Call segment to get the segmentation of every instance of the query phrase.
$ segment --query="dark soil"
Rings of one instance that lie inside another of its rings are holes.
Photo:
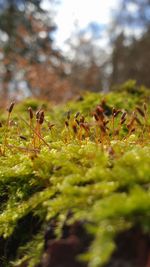
[[[113,254],[110,261],[109,262],[105,267],[150,267],[150,236],[147,235],[142,233],[142,231],[137,227],[135,227],[130,230],[120,234],[116,239],[117,249]]]
[[[57,240],[54,231],[56,225],[56,221],[55,219],[50,222],[48,227],[45,233],[45,240],[44,251],[40,263],[34,267],[88,267],[88,263],[80,262],[78,261],[77,256],[87,251],[90,245],[92,240],[92,236],[88,235],[85,229],[86,222],[77,222],[70,226],[64,224],[61,239]],[[116,239],[116,245],[117,249],[113,254],[108,264],[103,267],[150,267],[150,236],[143,233],[139,227],[134,227],[129,230],[118,235]],[[5,240],[0,239],[0,253],[3,257],[11,259],[16,253],[16,249],[19,243],[19,237],[21,233],[18,234],[15,239],[7,240],[7,244]],[[28,267],[28,262],[24,262],[20,267]],[[33,220],[30,224],[28,219],[29,226],[32,226]],[[33,229],[26,229],[29,230],[33,233]],[[4,265],[0,263],[0,267]],[[25,226],[24,223],[23,221],[23,226]],[[39,224],[37,228],[39,228]]]
[[[46,233],[45,238],[45,250],[42,257],[41,262],[37,267],[87,267],[87,264],[82,262],[82,263],[77,260],[77,255],[78,255],[85,252],[88,248],[90,243],[91,243],[91,238],[85,231],[84,226],[84,222],[77,222],[75,223],[71,226],[64,225],[62,238],[60,240],[56,240],[54,235],[54,231],[53,230],[55,226],[55,222],[51,222],[50,226]]]
[[[41,262],[37,267],[87,267],[87,264],[77,261],[77,255],[87,251],[88,248],[92,239],[91,237],[87,235],[84,229],[84,223],[78,222],[70,227],[66,226],[64,227],[63,236],[61,240],[54,239],[52,228],[49,229],[46,234],[45,249]],[[150,236],[143,234],[141,230],[137,227],[135,227],[130,230],[122,233],[116,238],[116,243],[117,249],[113,254],[108,264],[105,265],[105,267],[150,267]]]

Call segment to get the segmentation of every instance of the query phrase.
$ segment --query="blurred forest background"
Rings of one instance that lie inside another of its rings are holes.
[[[21,99],[25,96],[31,96],[45,99],[49,99],[56,102],[65,101],[84,90],[99,91],[107,91],[114,87],[114,85],[122,83],[129,79],[135,79],[140,84],[150,87],[150,0],[120,0],[120,3],[112,13],[112,22],[107,33],[109,40],[109,49],[103,49],[96,45],[95,40],[96,36],[91,25],[91,35],[87,37],[86,32],[76,30],[70,37],[68,41],[71,56],[64,54],[60,49],[56,48],[54,41],[54,34],[56,30],[54,10],[55,5],[60,5],[53,0],[48,0],[52,3],[50,12],[43,9],[41,3],[44,0],[0,0],[0,84],[1,102],[3,103],[11,98]]]

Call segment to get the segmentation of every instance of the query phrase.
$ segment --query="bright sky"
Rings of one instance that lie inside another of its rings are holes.
[[[55,38],[56,38],[56,43],[59,48],[63,48],[64,50],[64,43],[66,39],[68,39],[73,32],[75,28],[74,24],[77,23],[78,27],[82,29],[87,27],[87,25],[91,22],[95,22],[99,24],[105,24],[107,25],[110,21],[111,17],[110,15],[112,10],[116,8],[119,1],[120,0],[59,0],[60,4],[58,6],[57,13],[55,19],[56,24],[58,28]],[[49,0],[44,0],[43,7],[47,8],[47,7]],[[101,43],[105,43],[104,39]]]

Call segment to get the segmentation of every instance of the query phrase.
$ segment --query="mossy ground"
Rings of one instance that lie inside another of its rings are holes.
[[[1,111],[0,141],[1,145],[0,168],[0,266],[22,266],[35,267],[40,261],[45,247],[45,233],[48,226],[54,221],[53,233],[58,240],[62,238],[64,225],[70,226],[77,222],[83,222],[84,229],[91,238],[87,248],[78,258],[82,261],[86,261],[89,267],[100,267],[107,263],[116,247],[115,239],[122,232],[138,227],[144,234],[149,235],[150,231],[150,109],[149,91],[144,88],[136,88],[135,82],[125,84],[123,92],[113,92],[106,95],[91,93],[86,93],[81,101],[73,101],[64,106],[53,106],[49,103],[45,103],[29,100],[15,106],[11,112]],[[33,113],[40,109],[40,114],[44,111],[45,116],[40,124],[38,114],[32,117],[27,108],[32,107]],[[8,121],[7,114],[11,116]]]

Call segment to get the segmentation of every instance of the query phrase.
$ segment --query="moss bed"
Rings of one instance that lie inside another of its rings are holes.
[[[78,99],[70,102],[63,106],[57,106],[47,102],[29,99],[17,104],[11,103],[7,111],[0,110],[0,224],[0,267],[7,267],[13,266],[20,267],[131,267],[150,267],[150,105],[149,90],[143,87],[137,87],[134,81],[130,81],[114,92],[107,94],[86,93]]]

